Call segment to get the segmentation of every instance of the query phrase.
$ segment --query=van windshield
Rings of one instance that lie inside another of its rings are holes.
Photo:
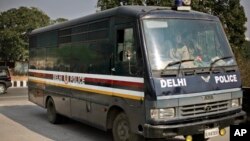
[[[168,66],[168,69],[178,69],[178,63],[175,65],[167,65],[176,61],[187,60],[194,60],[192,61],[187,61],[181,64],[180,68],[193,68],[210,67],[212,63],[214,67],[215,66],[225,66],[236,65],[233,55],[221,26],[219,22],[214,21],[200,20],[174,19],[147,19],[143,21],[144,31],[148,56],[152,70],[161,70]]]

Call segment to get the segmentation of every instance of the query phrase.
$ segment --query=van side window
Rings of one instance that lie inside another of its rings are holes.
[[[130,60],[128,59],[130,56],[130,59],[135,59],[132,61],[137,61],[135,60],[136,54],[135,45],[134,43],[133,30],[132,28],[128,28],[126,29],[118,30],[117,33],[117,52],[119,56],[119,61],[121,61],[125,62]]]
[[[137,69],[136,64],[137,66],[137,49],[135,43],[134,37],[133,28],[124,28],[126,29],[121,29],[117,30],[117,37],[116,56],[116,73],[117,75],[134,76],[136,75]]]

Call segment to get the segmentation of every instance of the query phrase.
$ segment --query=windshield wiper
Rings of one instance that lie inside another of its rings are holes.
[[[224,57],[223,57],[216,59],[210,63],[210,70],[209,68],[210,72],[212,68],[213,68],[214,64],[221,60],[229,59],[230,58],[234,58],[231,56],[226,56]]]
[[[168,67],[179,64],[178,71],[178,75],[180,70],[181,65],[183,62],[187,62],[194,61],[194,59],[183,59],[185,60],[180,60],[172,62],[168,64],[167,65],[161,72],[162,75],[165,71],[166,71]]]

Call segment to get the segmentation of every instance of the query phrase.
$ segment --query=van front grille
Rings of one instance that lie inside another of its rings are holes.
[[[191,105],[187,105],[180,107],[180,115],[183,116],[189,116],[200,115],[214,112],[223,111],[227,110],[229,107],[229,101],[227,100],[223,100],[225,101],[221,101],[206,103],[197,104]]]

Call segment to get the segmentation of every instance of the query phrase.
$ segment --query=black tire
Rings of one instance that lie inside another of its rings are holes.
[[[47,116],[50,123],[56,124],[60,123],[61,119],[60,121],[61,118],[59,114],[57,114],[53,99],[51,98],[49,98],[47,102]]]
[[[132,133],[130,127],[128,119],[125,113],[121,113],[117,115],[113,123],[112,133],[113,135],[113,141],[143,141],[144,139],[144,138],[136,134]]]
[[[4,84],[0,84],[0,94],[4,94],[6,90],[6,86]]]

